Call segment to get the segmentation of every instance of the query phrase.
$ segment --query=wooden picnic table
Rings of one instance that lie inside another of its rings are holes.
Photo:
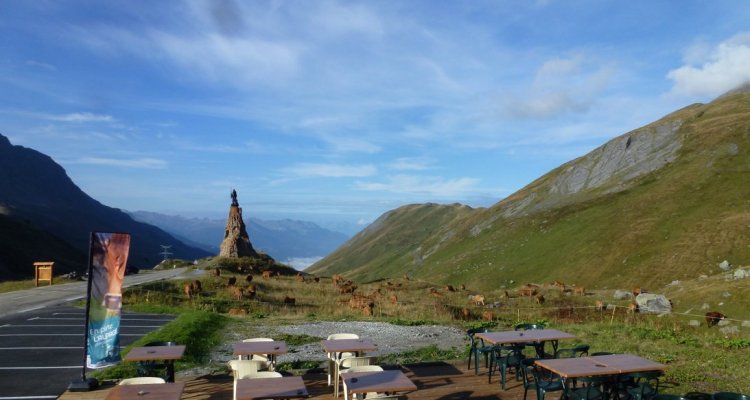
[[[308,391],[301,376],[287,376],[289,377],[272,378],[239,379],[237,382],[236,395],[236,400],[273,399],[284,399],[308,397]]]
[[[248,356],[257,355],[268,355],[268,360],[270,363],[270,369],[274,371],[276,364],[276,355],[284,354],[288,352],[288,348],[285,341],[255,341],[253,342],[239,342],[233,343],[233,355],[237,356],[250,355]]]
[[[104,400],[130,400],[134,399],[145,400],[180,400],[185,386],[185,382],[175,382],[177,383],[149,384],[119,385],[111,389]]]
[[[174,382],[174,360],[181,359],[186,348],[186,345],[175,345],[173,346],[150,346],[136,347],[132,348],[128,354],[124,357],[124,361],[147,361],[162,360],[166,361],[167,371],[167,382]]]
[[[400,370],[387,370],[383,371],[351,372],[342,375],[347,391],[353,394],[365,394],[369,392],[396,392],[413,391],[417,390],[416,385]]]

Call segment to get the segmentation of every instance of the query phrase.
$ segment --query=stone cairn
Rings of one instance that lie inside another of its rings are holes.
[[[235,258],[244,257],[258,257],[258,253],[253,248],[242,217],[242,209],[238,204],[236,191],[232,189],[231,196],[232,202],[229,210],[229,214],[225,230],[224,238],[220,246],[220,252],[219,256]]]

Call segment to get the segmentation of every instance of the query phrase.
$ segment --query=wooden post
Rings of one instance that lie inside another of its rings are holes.
[[[615,315],[616,309],[617,306],[615,304],[613,307],[612,317],[611,315],[610,325],[612,325]]]
[[[53,268],[54,262],[34,262],[33,264],[35,268],[35,286],[38,286],[40,280],[43,281],[48,281],[51,286],[53,283]]]

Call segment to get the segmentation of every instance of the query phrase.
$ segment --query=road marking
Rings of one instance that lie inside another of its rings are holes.
[[[57,399],[58,397],[59,396],[52,395],[48,395],[46,396],[20,396],[4,397],[0,397],[0,400],[24,400],[43,399]]]
[[[56,312],[51,315],[83,315],[86,313],[82,312]]]
[[[47,369],[81,369],[81,365],[76,365],[78,366],[42,366],[20,367],[0,367],[0,370],[24,370]]]
[[[35,317],[27,320],[72,320],[83,321],[84,318],[60,317]],[[174,319],[164,319],[142,318],[121,318],[121,321],[143,321],[166,322],[170,322]]]
[[[66,349],[64,350],[71,349],[83,349],[83,347],[79,346],[75,347],[0,347],[0,350],[57,350]]]
[[[0,337],[8,337],[29,336],[82,336],[85,334],[81,333],[79,334],[0,334]],[[142,334],[126,334],[120,333],[119,336],[137,336],[135,337],[145,336]]]
[[[81,327],[81,324],[75,324],[71,325],[67,324],[60,324],[38,325],[17,325],[7,324],[0,327],[1,328],[6,327],[10,327],[14,328],[19,327],[26,327],[24,328],[33,327],[37,328],[52,327]],[[149,328],[153,329],[155,328],[159,328],[162,326],[137,326],[121,325],[120,328]]]
[[[43,305],[42,306],[38,306],[27,309],[17,311],[19,312],[17,313],[24,313],[41,309],[47,307]]]

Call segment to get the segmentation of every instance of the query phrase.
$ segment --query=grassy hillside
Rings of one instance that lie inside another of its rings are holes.
[[[322,274],[342,273],[359,281],[386,276],[396,277],[408,272],[420,278],[440,282],[463,283],[484,290],[512,287],[529,282],[549,282],[553,280],[599,289],[639,287],[660,288],[674,280],[696,279],[700,274],[717,274],[719,262],[725,259],[736,265],[750,265],[750,96],[750,92],[723,96],[709,104],[690,106],[654,123],[654,127],[670,124],[678,127],[674,138],[682,143],[675,156],[658,169],[631,179],[624,185],[624,178],[617,174],[599,186],[562,197],[551,195],[554,181],[582,159],[575,160],[545,175],[517,193],[488,209],[473,210],[457,206],[411,205],[393,211],[330,256],[309,269]],[[506,210],[519,204],[556,204],[549,207],[528,207],[511,218]]]

